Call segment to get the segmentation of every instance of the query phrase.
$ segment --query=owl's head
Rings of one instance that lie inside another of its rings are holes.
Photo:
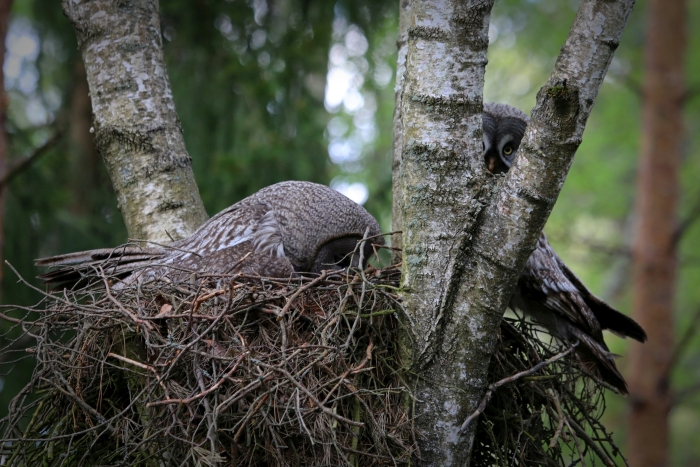
[[[485,103],[482,116],[483,122],[483,155],[486,166],[491,173],[497,174],[507,172],[512,165],[529,120],[526,114],[514,107],[505,104],[491,103]]]
[[[289,181],[269,186],[261,190],[247,199],[248,202],[263,203],[272,208],[269,221],[274,224],[274,228],[268,229],[265,238],[261,238],[262,243],[267,244],[264,248],[272,251],[282,246],[280,253],[287,258],[296,272],[307,272],[318,273],[325,269],[343,269],[349,267],[364,266],[373,253],[372,243],[382,245],[384,242],[379,225],[375,218],[361,206],[340,193],[326,186],[309,182]],[[365,234],[372,238],[364,243],[364,247],[361,253],[357,246]]]

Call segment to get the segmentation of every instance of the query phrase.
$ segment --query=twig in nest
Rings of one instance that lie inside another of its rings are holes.
[[[150,322],[139,319],[138,317],[124,307],[111,293],[108,279],[104,274],[104,272],[101,267],[99,267],[103,280],[105,288],[105,292],[109,299],[126,315],[135,323],[140,324],[147,328],[149,330],[153,331],[153,326]]]
[[[469,426],[469,424],[483,412],[494,391],[499,387],[535,373],[544,367],[554,362],[563,358],[573,352],[578,343],[575,343],[566,350],[546,360],[541,362],[529,369],[510,376],[490,385],[487,390],[476,411],[471,414],[461,425],[459,433],[462,434]]]
[[[569,431],[572,436],[574,440],[574,444],[579,455],[579,459],[580,459],[583,467],[586,467],[585,458],[582,453],[578,438],[576,434],[569,423],[568,417],[564,417],[564,422],[569,429]]]
[[[191,397],[184,399],[169,399],[158,401],[153,401],[146,404],[147,407],[153,407],[161,405],[176,404],[189,404],[217,390],[224,382],[230,378],[233,373],[237,370],[244,357],[247,356],[247,353],[240,355],[237,361],[229,371],[228,371],[213,385],[199,393]]]
[[[310,398],[319,409],[328,415],[338,420],[351,425],[363,427],[364,423],[354,421],[341,416],[324,406],[305,386],[300,383],[287,371],[281,368],[263,363],[264,362],[257,362],[257,364],[270,370],[282,373],[289,381]]]
[[[114,429],[103,416],[81,398],[75,394],[74,390],[68,385],[66,385],[67,389],[63,388],[53,381],[45,378],[41,378],[39,379],[52,386],[60,392],[65,395],[84,410],[94,416],[101,425],[105,425],[109,432],[113,432]]]
[[[298,288],[289,299],[278,315],[276,320],[280,321],[286,314],[289,310],[294,301],[305,291],[315,286],[324,280],[328,275],[328,270],[324,270],[321,274],[310,282]]]
[[[567,425],[571,428],[577,433],[579,437],[583,439],[588,447],[592,449],[605,464],[609,467],[615,467],[616,465],[588,434],[586,432],[581,426],[572,419],[563,415],[563,419],[564,418]],[[583,457],[582,460],[583,463]]]
[[[325,398],[322,403],[323,404],[327,403],[327,402],[331,396],[335,391],[344,381],[350,374],[355,374],[361,370],[365,365],[371,361],[372,355],[373,344],[371,341],[366,350],[366,357],[357,367],[349,369],[340,377],[338,383],[330,390]]]
[[[547,449],[552,449],[556,445],[557,441],[561,434],[563,429],[563,418],[561,406],[558,398],[556,392],[551,391],[553,401],[557,410],[558,420],[557,428],[556,429],[555,434],[549,444]]]

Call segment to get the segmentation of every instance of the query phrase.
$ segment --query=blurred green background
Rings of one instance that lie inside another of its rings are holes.
[[[398,0],[288,1],[258,0],[174,0],[161,2],[163,44],[174,97],[202,197],[210,216],[266,185],[291,178],[327,183],[365,205],[389,232],[391,224],[391,153]],[[8,123],[10,161],[30,155],[60,129],[62,137],[10,183],[7,193],[3,256],[27,279],[37,275],[31,259],[47,255],[119,244],[126,240],[126,232],[106,172],[90,144],[84,99],[85,87],[74,33],[56,0],[15,0],[4,66],[9,102]],[[546,230],[555,249],[593,291],[628,314],[630,303],[629,249],[634,227],[632,212],[640,137],[640,97],[646,2],[639,1],[636,6],[586,128],[583,141]],[[546,81],[578,7],[577,0],[498,0],[492,14],[485,100],[510,103],[527,111],[534,106],[537,89]],[[700,337],[693,335],[673,372],[672,385],[677,396],[671,413],[673,466],[700,466]],[[686,70],[690,93],[686,105],[680,220],[687,219],[700,203],[700,63],[700,31],[691,27],[700,23],[700,0],[690,0],[687,20],[690,34]],[[677,335],[685,333],[700,303],[700,222],[696,222],[685,232],[680,243],[676,309]],[[31,366],[20,363],[0,377],[0,415],[4,414],[10,399],[28,378]],[[624,450],[628,400],[611,394],[605,421]],[[14,273],[5,266],[0,303],[33,304],[39,297],[25,286],[18,285]],[[610,350],[625,356],[626,342],[609,335]],[[12,345],[12,329],[3,335],[1,346]],[[617,361],[624,375],[628,363],[623,357]]]

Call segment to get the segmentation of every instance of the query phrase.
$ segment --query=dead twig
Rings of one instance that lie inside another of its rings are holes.
[[[468,427],[471,422],[483,412],[488,402],[496,389],[506,384],[511,383],[519,379],[533,374],[539,371],[546,366],[567,356],[576,348],[577,343],[575,343],[566,350],[548,359],[537,364],[531,368],[503,379],[489,386],[476,411],[471,414],[463,423],[460,428],[460,433],[463,433]]]

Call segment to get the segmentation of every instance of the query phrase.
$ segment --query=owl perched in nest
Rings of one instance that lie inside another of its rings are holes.
[[[627,387],[614,362],[615,355],[611,354],[603,339],[602,330],[608,330],[622,337],[630,337],[641,342],[646,341],[646,333],[635,321],[617,311],[591,293],[558,256],[549,244],[543,232],[535,249],[529,258],[509,303],[509,308],[521,310],[547,329],[553,336],[568,342],[579,342],[576,353],[584,368],[612,386],[623,394],[627,394]],[[488,170],[495,174],[506,173],[513,163],[528,122],[528,117],[521,111],[508,105],[488,103],[484,105],[483,120],[483,157]]]
[[[302,273],[318,273],[325,269],[340,269],[365,263],[373,253],[372,243],[382,245],[384,241],[377,221],[362,207],[331,188],[310,182],[288,181],[269,186],[242,200],[211,218],[189,237],[161,247],[122,246],[61,255],[35,260],[38,266],[60,267],[38,277],[48,284],[62,287],[99,280],[102,275],[121,280],[122,285],[163,277],[174,280],[184,280],[194,272],[201,274],[222,274],[237,273],[270,277],[285,278]],[[363,251],[356,251],[359,242],[367,232],[369,240],[365,242]]]

